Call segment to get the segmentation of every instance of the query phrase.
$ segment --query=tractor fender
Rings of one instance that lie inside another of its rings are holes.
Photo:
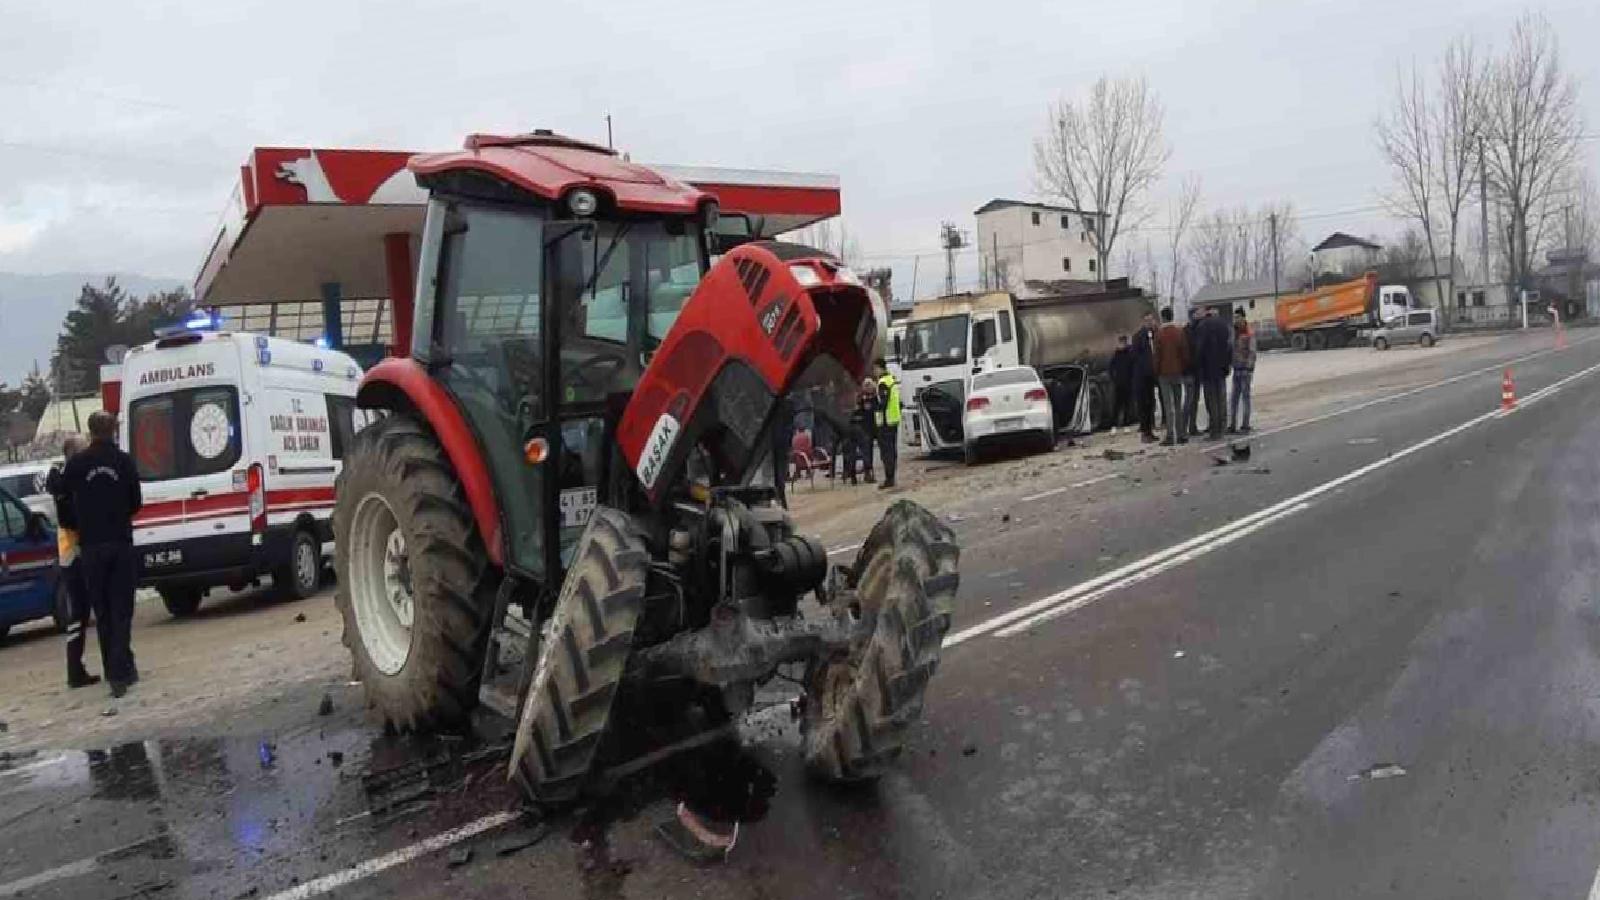
[[[358,389],[356,401],[360,408],[412,413],[433,431],[460,482],[491,561],[497,566],[503,566],[499,508],[494,496],[493,486],[473,433],[449,392],[429,375],[425,368],[410,358],[391,357],[383,360],[366,372]]]

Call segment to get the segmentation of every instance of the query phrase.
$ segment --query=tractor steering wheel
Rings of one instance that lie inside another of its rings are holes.
[[[619,353],[599,353],[563,372],[564,387],[569,390],[574,390],[580,386],[588,390],[603,394],[605,387],[611,379],[626,363],[626,355]],[[603,366],[607,368],[602,377],[600,372],[590,373],[590,370],[599,370]]]

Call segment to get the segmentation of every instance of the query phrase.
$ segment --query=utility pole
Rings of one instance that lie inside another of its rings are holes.
[[[1478,140],[1479,150],[1480,198],[1481,233],[1482,239],[1481,251],[1482,277],[1482,283],[1486,285],[1491,282],[1490,257],[1489,249],[1490,233],[1488,224],[1487,205],[1486,159],[1484,145],[1484,139],[1480,136]]]
[[[614,149],[612,126],[612,117],[609,113],[605,116],[607,131],[607,143],[608,149]]]
[[[920,254],[913,257],[914,264],[913,267],[913,277],[909,296],[912,304],[916,304],[916,292],[918,271],[920,262]]]
[[[1274,212],[1269,215],[1269,229],[1272,252],[1272,269],[1274,304],[1275,309],[1279,291],[1279,282],[1280,260],[1278,236],[1278,214]]]
[[[965,246],[965,238],[953,223],[946,222],[941,224],[941,245],[946,255],[946,276],[945,295],[955,294],[955,276],[954,271],[955,251]]]

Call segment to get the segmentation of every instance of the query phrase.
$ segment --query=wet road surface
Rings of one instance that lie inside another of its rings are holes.
[[[842,791],[806,783],[785,709],[774,706],[751,732],[754,755],[778,780],[769,816],[746,829],[728,865],[699,871],[669,855],[649,834],[671,805],[650,796],[589,821],[557,819],[534,845],[499,853],[530,826],[513,820],[479,835],[364,876],[323,883],[334,897],[946,896],[1585,897],[1600,865],[1600,704],[1600,499],[1600,371],[1600,343],[1576,343],[1571,350],[1518,364],[1521,395],[1573,378],[1513,415],[1477,420],[1498,402],[1499,379],[1491,372],[1255,441],[1250,462],[1219,467],[1200,451],[1147,458],[1122,478],[1031,501],[1034,483],[954,508],[965,551],[954,633],[968,636],[948,650],[902,768],[871,790]],[[261,737],[179,739],[6,761],[0,776],[0,897],[271,897],[505,812],[515,801],[477,746],[448,747],[373,734],[342,695],[335,718]],[[404,771],[424,760],[446,760],[408,804],[404,778],[373,796],[371,772]],[[1133,564],[1154,576],[1038,602]],[[1227,524],[1310,493],[1256,530],[1234,534]],[[1028,608],[1008,629],[983,629],[997,616]],[[1454,362],[1459,373],[1495,360],[1477,355]],[[1092,600],[1054,618],[1036,618],[1088,597]],[[1175,556],[1160,552],[1216,531]]]

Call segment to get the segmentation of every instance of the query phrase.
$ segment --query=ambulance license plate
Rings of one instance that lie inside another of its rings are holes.
[[[157,568],[182,564],[184,552],[180,549],[165,550],[145,553],[143,557],[144,567],[149,568]]]

